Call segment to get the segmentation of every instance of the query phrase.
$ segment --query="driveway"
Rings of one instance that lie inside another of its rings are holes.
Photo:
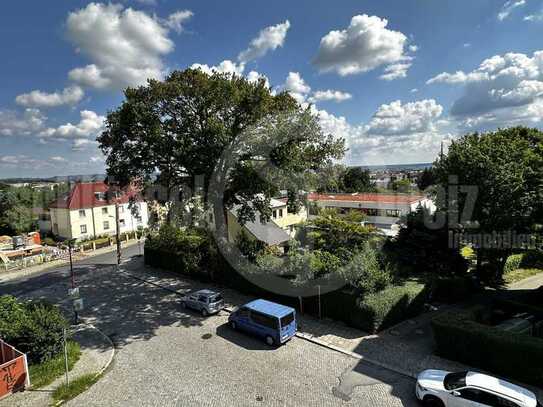
[[[276,349],[270,348],[256,339],[231,330],[227,325],[227,313],[205,319],[191,312],[180,309],[177,295],[118,273],[104,261],[100,265],[77,264],[78,282],[86,306],[83,316],[112,338],[117,348],[116,358],[111,368],[99,382],[67,405],[74,406],[182,406],[189,405],[222,406],[277,405],[300,406],[310,405],[417,406],[413,392],[414,384],[412,379],[366,363],[299,338],[294,338],[284,346]],[[18,287],[17,282],[10,281],[9,290],[26,297],[40,297],[67,304],[65,297],[68,283],[64,270],[37,277],[38,284],[26,277]],[[8,288],[0,286],[2,292]]]

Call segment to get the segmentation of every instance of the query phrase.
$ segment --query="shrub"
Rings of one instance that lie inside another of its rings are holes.
[[[504,274],[507,274],[515,270],[520,269],[534,268],[543,269],[543,252],[536,250],[531,250],[523,253],[515,254],[509,256],[506,261],[504,267]]]
[[[526,335],[507,332],[491,326],[483,325],[475,321],[476,315],[482,311],[480,307],[462,313],[448,312],[435,317],[432,321],[432,327],[438,354],[443,357],[471,365],[514,380],[536,385],[540,385],[543,380],[543,340]]]
[[[0,337],[20,351],[26,353],[30,363],[40,363],[50,359],[63,350],[63,330],[68,327],[68,323],[57,307],[45,302],[32,302],[20,303],[12,296],[3,296],[0,300]]]
[[[428,298],[428,294],[423,284],[412,282],[408,282],[403,285],[395,286],[391,286],[381,291],[364,296],[358,305],[359,309],[354,324],[371,333],[380,331],[396,324],[408,318],[416,316],[423,311],[424,305]]]
[[[345,267],[339,269],[339,274],[350,284],[354,287],[361,289],[364,293],[372,293],[383,289],[392,282],[392,277],[387,270],[384,270],[379,261],[378,254],[375,249],[372,248],[370,244],[366,243],[361,250],[355,254]]]
[[[505,263],[504,268],[504,274],[507,274],[515,270],[519,269],[524,255],[522,254],[513,254],[508,257]]]

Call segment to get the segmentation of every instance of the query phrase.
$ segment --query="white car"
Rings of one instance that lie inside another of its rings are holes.
[[[516,385],[494,377],[475,372],[459,372],[455,373],[439,370],[425,370],[418,375],[416,386],[416,396],[425,406],[432,407],[482,407],[486,406],[497,407],[540,407],[535,394],[528,390]]]

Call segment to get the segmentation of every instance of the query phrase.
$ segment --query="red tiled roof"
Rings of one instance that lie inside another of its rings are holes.
[[[90,183],[76,183],[68,195],[59,199],[51,204],[50,207],[55,208],[63,208],[73,210],[97,207],[114,204],[116,202],[120,204],[128,203],[131,197],[135,197],[136,201],[141,201],[141,197],[138,192],[134,188],[130,188],[125,192],[121,192],[120,198],[115,198],[112,196],[107,197],[104,199],[98,199],[95,195],[95,193],[105,194],[109,190],[113,191],[116,190],[103,182],[92,182]]]
[[[382,203],[403,204],[410,204],[415,203],[425,198],[424,196],[420,195],[393,194],[373,193],[367,193],[347,194],[343,193],[335,194],[329,194],[309,193],[308,200],[313,201],[339,201],[362,202]]]

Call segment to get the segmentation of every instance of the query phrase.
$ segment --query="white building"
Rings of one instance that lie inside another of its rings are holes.
[[[392,236],[396,235],[399,229],[398,225],[400,218],[416,210],[419,205],[428,208],[431,212],[435,212],[435,206],[432,200],[422,195],[406,194],[359,193],[349,194],[327,194],[309,193],[308,198],[309,202],[313,202],[318,208],[331,208],[336,209],[341,213],[345,213],[351,210],[359,211],[365,214],[367,218],[365,223],[374,226],[387,235]]]
[[[53,234],[66,239],[79,239],[90,238],[102,235],[113,235],[117,233],[116,220],[116,204],[119,209],[119,233],[131,232],[148,226],[148,213],[147,204],[135,190],[129,190],[124,192],[116,191],[110,191],[109,186],[102,182],[91,182],[87,183],[76,183],[68,195],[59,199],[50,205],[51,226]]]

